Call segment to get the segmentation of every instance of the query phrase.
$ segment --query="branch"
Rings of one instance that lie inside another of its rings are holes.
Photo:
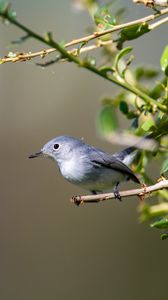
[[[9,62],[14,62],[12,63],[18,62],[30,60],[37,57],[45,58],[48,55],[52,53],[57,51],[57,49],[53,48],[49,48],[51,49],[46,49],[36,52],[30,52],[22,53],[16,52],[18,53],[9,52],[8,56],[3,57],[5,58],[0,58],[0,64],[6,63]],[[78,48],[74,48],[74,49],[68,51],[68,53],[73,55],[74,56],[79,56],[79,54],[80,54],[94,50],[99,48],[105,46],[109,45],[113,43],[113,40],[104,41],[98,40],[97,43],[96,43],[92,45],[83,47],[79,50]],[[68,44],[65,44],[64,47],[66,48]]]
[[[133,0],[133,2],[139,4],[141,3],[145,5],[146,6],[151,7],[158,6],[162,6],[167,7],[168,5],[168,1],[166,0]]]
[[[154,23],[149,26],[149,29],[152,30],[167,22],[168,22],[168,17],[167,17],[165,18],[164,18]]]
[[[69,52],[62,46],[57,42],[53,41],[51,34],[48,33],[46,38],[31,30],[24,25],[19,22],[9,14],[7,9],[3,10],[5,11],[0,11],[0,16],[1,16],[9,21],[13,24],[18,27],[24,31],[30,36],[51,47],[55,49],[61,54],[61,58],[65,59],[71,62],[73,62],[79,66],[84,68],[92,72],[109,81],[114,83],[119,86],[141,98],[145,103],[158,108],[163,112],[167,113],[168,109],[167,106],[162,104],[146,94],[146,93],[140,90],[136,87],[120,80],[120,81],[116,78],[107,72],[102,71],[101,69],[97,69],[95,66],[91,65],[88,61],[82,60],[80,58],[73,55]],[[144,20],[151,20],[164,14],[168,13],[168,9],[164,9],[157,13],[144,18],[127,23],[113,27],[112,29],[107,30],[103,32],[99,32],[95,33],[89,37],[90,40],[111,32],[117,30],[116,27],[124,28],[126,26],[132,26],[132,24],[136,24],[140,22],[144,22]],[[80,41],[81,43],[81,39],[79,39],[68,44],[69,47],[72,43],[76,43]],[[2,59],[0,61],[2,64]]]
[[[99,32],[94,32],[93,34],[77,39],[73,40],[69,42],[64,45],[64,48],[66,48],[79,44],[83,43],[87,43],[94,39],[96,39],[103,36],[120,30],[125,28],[129,28],[131,26],[139,24],[142,24],[146,22],[149,22],[162,16],[168,13],[168,9],[166,8],[154,14],[138,19],[129,22],[114,26],[112,28]],[[55,48],[49,48],[51,49],[47,49],[40,51],[32,53],[33,52],[23,53],[11,53],[11,56],[9,55],[3,58],[0,58],[0,63],[13,62],[24,61],[29,60],[36,57],[40,57],[44,58],[45,56],[54,52],[58,50]],[[14,19],[10,17],[11,16],[6,13],[6,11],[2,12],[0,10],[0,16],[1,16],[9,21],[21,29],[28,33],[28,35],[33,37],[39,40],[40,36],[35,34],[30,30]],[[87,47],[81,48],[80,51],[76,48],[69,51],[70,53],[74,54],[75,52],[79,54],[85,52],[96,49],[101,47],[112,43],[113,41],[111,40],[109,41],[103,42],[103,41],[94,45]],[[150,25],[149,28],[151,30],[159,26],[163,23],[167,22],[167,21],[166,17],[165,19],[159,21],[156,26],[155,23]],[[42,42],[47,43],[45,42],[40,39]]]
[[[87,43],[92,40],[103,36],[107,34],[112,33],[119,30],[133,26],[133,25],[142,24],[146,22],[149,22],[164,15],[168,13],[168,8],[167,8],[159,11],[154,14],[138,19],[128,22],[122,24],[116,25],[109,29],[99,32],[94,32],[93,34],[77,39],[73,40],[67,44],[66,45],[67,47],[82,43]]]
[[[142,188],[124,191],[122,191],[120,192],[121,198],[132,196],[136,196],[135,195],[143,199],[147,196],[149,196],[152,192],[164,189],[168,189],[168,180],[162,178],[159,182],[153,185],[148,187],[146,186],[142,187]],[[107,200],[115,199],[115,197],[114,193],[103,193],[105,194],[90,195],[78,196],[74,196],[69,200],[73,203],[77,205],[79,205],[85,203],[95,203]]]

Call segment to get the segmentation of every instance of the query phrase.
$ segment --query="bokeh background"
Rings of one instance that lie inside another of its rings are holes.
[[[45,69],[38,67],[32,62],[0,65],[0,156],[1,160],[0,183],[0,300],[39,300],[53,299],[68,300],[137,299],[160,299],[167,296],[167,242],[159,240],[159,232],[149,228],[148,224],[139,225],[137,209],[138,202],[137,198],[126,199],[121,203],[113,201],[97,205],[92,204],[77,207],[68,202],[71,195],[84,193],[81,189],[71,185],[63,180],[56,169],[54,163],[47,160],[27,160],[28,155],[39,150],[44,143],[53,137],[64,134],[79,137],[84,137],[87,142],[105,149],[110,152],[116,151],[117,148],[101,140],[96,130],[95,121],[101,105],[100,99],[104,95],[114,95],[116,87],[96,76],[69,63],[56,64]],[[12,4],[17,13],[18,19],[31,28],[42,34],[51,30],[55,39],[68,41],[86,34],[86,29],[93,24],[86,12],[75,10],[71,0],[53,1],[33,0],[13,0]],[[159,68],[159,60],[162,52],[167,42],[167,25],[165,25],[131,43],[134,47],[134,54],[136,58],[136,64],[153,65]],[[45,46],[31,39],[20,47],[13,47],[9,42],[24,34],[12,25],[6,26],[0,23],[0,57],[14,50],[29,51],[44,49]],[[127,6],[127,21],[152,13],[151,10],[124,0],[118,2],[118,6]],[[121,128],[125,124],[123,119],[120,119]],[[152,176],[158,177],[157,173]]]

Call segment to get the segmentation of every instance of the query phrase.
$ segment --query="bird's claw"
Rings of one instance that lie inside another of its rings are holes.
[[[119,189],[114,189],[114,193],[115,199],[119,199],[117,200],[121,201],[121,196],[118,190]]]
[[[121,196],[118,189],[119,182],[117,182],[113,190],[113,192],[116,200],[117,198],[120,202],[121,200]]]

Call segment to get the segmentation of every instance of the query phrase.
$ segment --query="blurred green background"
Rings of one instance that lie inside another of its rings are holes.
[[[69,198],[75,194],[82,194],[82,190],[65,182],[56,169],[54,163],[47,160],[27,160],[28,155],[39,150],[44,143],[55,136],[67,134],[76,137],[84,137],[86,142],[93,144],[110,152],[114,152],[118,148],[106,143],[100,139],[95,126],[95,120],[101,104],[100,99],[102,95],[113,94],[116,90],[115,86],[69,63],[62,63],[53,65],[45,69],[35,66],[34,61],[24,63],[6,64],[0,66],[0,139],[1,175],[0,228],[0,300],[15,300],[78,299],[82,300],[133,299],[160,299],[167,296],[167,269],[165,261],[167,257],[167,242],[159,240],[159,234],[157,230],[148,228],[148,224],[138,225],[137,198],[126,199],[122,203],[113,200],[105,203],[96,205],[92,204],[77,207],[69,203]],[[86,29],[93,23],[85,11],[77,11],[70,0],[55,1],[29,0],[13,0],[12,4],[17,13],[18,19],[29,27],[42,34],[52,30],[54,39],[68,41],[86,34]],[[136,64],[153,65],[159,68],[159,60],[162,52],[167,42],[167,25],[165,25],[131,43],[135,48]],[[4,56],[10,51],[34,51],[46,48],[45,46],[31,39],[19,47],[10,46],[10,41],[22,36],[23,32],[11,25],[5,26],[1,22],[0,27],[1,41],[0,46],[0,57]],[[133,5],[131,1],[117,1],[118,5],[124,6],[128,8],[126,20],[132,20],[153,12],[141,6]],[[123,119],[120,119],[121,127],[125,124]],[[155,173],[152,177],[156,178],[160,175]]]

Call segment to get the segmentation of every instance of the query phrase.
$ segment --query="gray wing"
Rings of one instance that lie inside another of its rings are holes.
[[[98,167],[103,167],[112,169],[117,171],[128,176],[128,179],[132,179],[134,182],[139,183],[140,183],[139,179],[137,178],[130,168],[126,166],[123,162],[116,157],[116,156],[108,154],[98,149],[92,149],[90,152],[90,157],[92,161],[93,164]]]

